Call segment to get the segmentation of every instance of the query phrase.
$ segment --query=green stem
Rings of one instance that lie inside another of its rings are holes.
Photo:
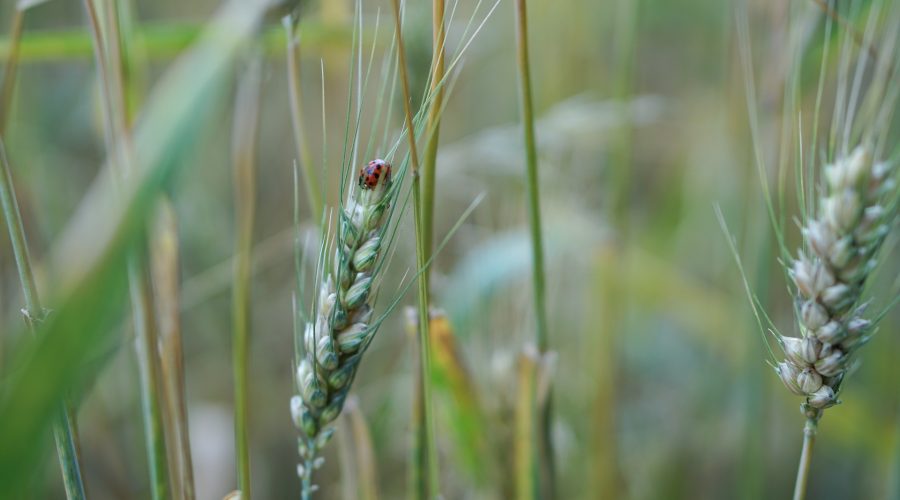
[[[254,53],[240,82],[236,99],[233,131],[234,191],[236,226],[234,283],[233,290],[233,358],[236,451],[238,471],[238,486],[244,500],[251,499],[251,484],[249,446],[249,397],[248,370],[250,351],[252,252],[256,196],[256,138],[258,129],[262,61],[259,53]]]
[[[428,437],[424,423],[425,408],[422,387],[424,383],[421,362],[420,348],[421,340],[417,335],[420,330],[419,315],[417,314],[414,322],[410,326],[414,336],[413,341],[414,357],[413,368],[414,372],[413,383],[413,397],[411,409],[411,419],[413,423],[413,436],[410,461],[412,465],[409,478],[411,498],[418,499],[428,498],[427,466],[428,457],[424,446]]]
[[[527,7],[525,0],[516,0],[516,29],[519,93],[526,159],[526,175],[532,248],[532,273],[537,344],[540,354],[546,353],[549,348],[545,294],[545,278],[543,246],[540,211],[538,164],[534,127],[534,118],[528,42]],[[554,452],[550,433],[552,424],[551,418],[552,392],[540,407],[540,439],[541,471],[547,483],[542,489],[551,499],[555,492],[555,476],[553,460]]]
[[[249,257],[245,251],[240,250],[241,254],[236,261],[234,289],[233,294],[233,362],[236,452],[238,467],[238,489],[242,491],[243,498],[250,498],[250,473],[248,427],[248,369],[249,347],[249,285],[250,275]]]
[[[84,500],[86,497],[79,460],[79,452],[75,429],[74,416],[66,404],[62,403],[53,423],[53,429],[56,448],[59,459],[65,492],[68,500]]]
[[[128,259],[128,276],[138,362],[145,438],[147,448],[150,471],[152,499],[169,499],[169,474],[163,420],[163,414],[160,402],[161,387],[160,382],[160,368],[157,351],[157,333],[153,314],[154,308],[150,294],[150,285],[144,265],[145,255],[134,252]]]
[[[804,500],[806,496],[808,480],[812,454],[817,428],[818,416],[814,417],[808,417],[804,427],[804,437],[800,461],[796,478],[794,491],[793,500]]]
[[[432,70],[429,94],[430,99],[429,110],[426,128],[428,132],[428,141],[426,145],[422,179],[422,205],[422,227],[424,246],[423,250],[426,258],[431,256],[433,246],[436,166],[437,155],[439,142],[440,120],[444,90],[443,81],[445,69],[445,42],[446,36],[444,24],[445,6],[445,0],[434,0],[432,16],[433,44]],[[428,285],[430,274],[430,266],[422,275]]]
[[[283,19],[286,38],[286,55],[289,99],[291,120],[297,157],[303,173],[308,203],[313,220],[318,224],[322,221],[323,204],[317,172],[313,165],[312,157],[306,139],[302,122],[302,89],[300,81],[299,46],[299,41],[296,34],[296,22],[290,14]]]
[[[544,264],[539,193],[538,162],[535,138],[529,56],[527,37],[527,25],[526,0],[516,0],[518,64],[519,74],[519,93],[526,157],[526,173],[533,258],[532,263],[535,311],[537,323],[537,341],[539,350],[542,354],[548,350],[548,340],[545,301]]]
[[[12,177],[3,142],[0,136],[0,166],[3,170],[0,180],[0,202],[7,225],[22,289],[25,297],[25,307],[24,311],[29,327],[34,335],[38,323],[45,317],[45,312],[41,304],[32,269],[20,212],[13,187]],[[68,500],[85,499],[85,494],[79,461],[78,448],[74,430],[74,417],[65,403],[61,401],[59,411],[53,422],[53,431],[66,494]]]
[[[0,139],[0,163],[2,163],[3,174],[0,178],[0,200],[8,228],[19,277],[25,299],[25,313],[30,318],[39,321],[43,316],[43,310],[38,294],[29,256],[22,220],[14,190],[11,172],[1,137]]]
[[[431,373],[430,322],[428,284],[426,279],[419,277],[418,282],[418,305],[420,364],[419,375],[421,379],[420,394],[421,406],[413,423],[415,437],[423,442],[414,445],[414,450],[419,449],[422,453],[416,453],[417,459],[413,461],[414,476],[423,477],[426,470],[428,475],[427,485],[423,488],[418,488],[413,492],[416,498],[437,498],[439,490],[439,480],[437,456],[434,446],[434,436],[431,416],[432,406],[430,377]],[[402,33],[402,24],[399,0],[392,0],[395,24],[398,64],[400,73],[409,151],[412,168],[412,184],[416,241],[416,254],[417,268],[422,271],[427,265],[426,247],[424,239],[420,172],[411,104],[411,99]]]

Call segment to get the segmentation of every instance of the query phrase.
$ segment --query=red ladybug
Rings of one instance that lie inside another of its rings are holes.
[[[384,176],[384,183],[387,184],[390,182],[392,166],[389,163],[381,159],[376,159],[371,161],[360,170],[358,183],[361,188],[366,189],[374,189],[378,184],[382,176]]]

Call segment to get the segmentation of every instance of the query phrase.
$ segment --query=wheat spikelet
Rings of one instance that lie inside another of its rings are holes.
[[[303,482],[303,495],[306,499],[316,488],[311,483],[312,470],[321,466],[322,459],[316,457],[319,450],[327,443],[333,432],[329,426],[340,414],[364,352],[377,331],[379,321],[373,321],[372,301],[375,293],[385,233],[392,212],[391,203],[396,194],[391,177],[391,165],[381,160],[374,160],[361,170],[358,185],[352,187],[348,201],[340,212],[336,233],[330,245],[327,241],[320,255],[320,265],[322,269],[314,313],[307,322],[302,336],[303,352],[296,367],[295,380],[298,394],[291,398],[290,407],[293,422],[301,434],[298,444],[302,462],[298,467],[298,474]]]
[[[807,397],[802,409],[808,417],[817,419],[823,410],[839,402],[838,393],[853,355],[873,334],[873,322],[863,317],[867,304],[860,304],[863,287],[876,266],[879,250],[895,220],[897,184],[887,163],[873,161],[869,146],[859,146],[850,154],[838,158],[824,169],[825,186],[819,199],[817,216],[809,219],[803,227],[804,247],[790,265],[789,274],[794,284],[794,296],[801,338],[779,337],[786,359],[777,365],[776,371],[791,393]]]

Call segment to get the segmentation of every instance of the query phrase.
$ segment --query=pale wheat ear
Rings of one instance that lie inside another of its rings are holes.
[[[900,88],[896,82],[896,54],[900,47],[900,8],[875,0],[867,11],[860,2],[853,1],[844,12],[834,11],[825,18],[823,52],[810,134],[804,137],[803,116],[798,99],[786,91],[784,122],[796,127],[782,136],[779,172],[778,204],[768,189],[768,172],[762,158],[756,114],[756,101],[746,12],[739,9],[737,23],[741,59],[744,69],[754,148],[767,211],[780,248],[779,262],[784,271],[797,321],[798,337],[780,335],[749,287],[733,241],[726,228],[720,209],[716,212],[738,266],[768,351],[767,361],[790,392],[804,398],[801,409],[805,417],[804,440],[794,493],[795,500],[805,499],[816,427],[825,409],[838,404],[841,387],[857,362],[854,354],[874,335],[877,323],[900,297],[889,298],[886,308],[874,315],[866,314],[871,300],[866,300],[868,285],[880,259],[887,236],[897,223],[898,188],[896,166],[897,145],[889,145],[891,122]],[[795,253],[786,248],[785,206],[781,186],[791,160],[800,212],[797,220],[802,243]],[[820,133],[820,119],[830,79],[836,80],[829,126]],[[774,355],[765,335],[764,318],[782,350],[784,360],[773,364]],[[829,69],[831,34],[837,28],[838,59],[833,77]],[[865,28],[860,36],[849,23],[862,17]],[[830,9],[834,3],[816,2]]]

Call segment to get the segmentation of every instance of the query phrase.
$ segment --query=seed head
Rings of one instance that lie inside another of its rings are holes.
[[[866,306],[859,306],[864,285],[877,263],[877,252],[896,217],[895,204],[883,202],[885,196],[897,197],[885,163],[874,164],[867,147],[859,147],[850,154],[825,167],[824,174],[826,186],[819,203],[819,213],[805,222],[802,230],[805,246],[789,266],[789,275],[795,286],[795,297],[802,338],[781,338],[786,360],[778,364],[776,371],[784,384],[794,394],[806,396],[806,407],[816,415],[818,411],[836,404],[841,382],[851,361],[851,355],[870,335],[872,322],[862,317]]]
[[[338,217],[332,240],[325,242],[319,266],[323,270],[318,285],[314,313],[304,327],[302,344],[306,350],[298,361],[295,377],[298,395],[292,397],[290,403],[292,421],[303,436],[299,439],[298,452],[306,464],[298,469],[298,473],[306,479],[323,462],[315,456],[327,442],[334,430],[329,425],[340,415],[363,354],[377,331],[377,323],[372,323],[372,300],[378,281],[379,261],[384,249],[384,236],[388,222],[389,207],[395,196],[389,163],[378,160],[369,164],[373,176],[363,178],[351,188],[350,195]]]

